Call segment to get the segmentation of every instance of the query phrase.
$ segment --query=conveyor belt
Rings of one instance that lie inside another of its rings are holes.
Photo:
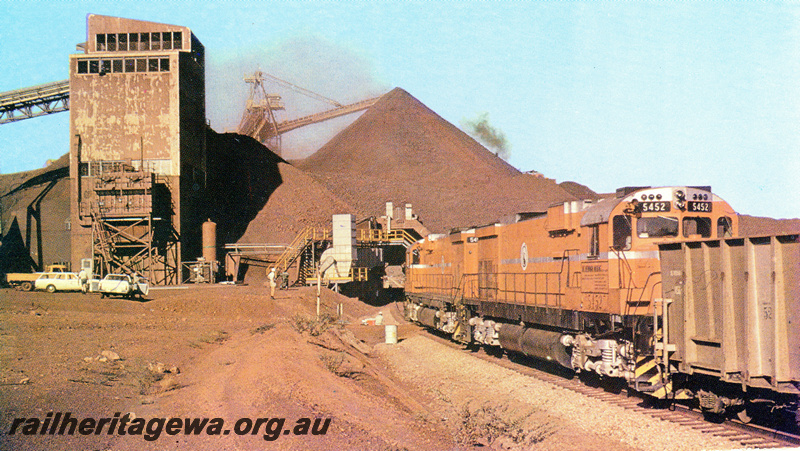
[[[0,124],[12,122],[58,112],[69,110],[69,79],[57,82],[51,83],[0,93]]]

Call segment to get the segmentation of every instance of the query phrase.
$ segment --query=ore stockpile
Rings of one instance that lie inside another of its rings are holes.
[[[334,192],[357,207],[370,212],[380,212],[384,201],[411,202],[427,228],[438,233],[454,228],[488,224],[510,214],[545,211],[550,205],[577,198],[551,180],[520,172],[488,150],[459,129],[439,116],[402,89],[397,88],[388,93],[357,120],[311,156],[297,165],[313,174]]]
[[[288,163],[254,139],[230,133],[207,132],[208,154],[207,190],[201,195],[206,206],[205,216],[218,223],[219,243],[288,243],[306,226],[328,227],[332,214],[350,213],[359,218],[382,215],[385,202],[411,203],[425,225],[431,232],[442,233],[454,228],[482,225],[506,218],[516,213],[544,211],[549,205],[579,198],[598,198],[593,191],[575,182],[556,183],[552,180],[518,171],[402,89],[397,88],[388,93],[349,126],[307,159]],[[52,262],[69,260],[69,208],[68,157],[64,156],[43,169],[0,176],[0,208],[3,238],[0,247],[1,272],[30,270]],[[741,215],[742,235],[788,233],[800,229],[800,220],[778,220]]]
[[[208,181],[209,212],[207,216],[218,224],[218,242],[223,243],[289,243],[299,231],[308,226],[330,227],[331,215],[341,213],[351,213],[363,216],[306,173],[288,163],[264,146],[251,138],[231,133],[219,134],[209,130],[208,137],[209,156],[208,161],[209,174]]]

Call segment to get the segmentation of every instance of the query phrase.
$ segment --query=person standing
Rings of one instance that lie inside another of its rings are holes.
[[[82,291],[84,294],[88,292],[88,274],[86,270],[82,268],[79,273],[78,275],[80,282]]]
[[[272,267],[268,275],[270,288],[270,294],[272,299],[275,299],[275,289],[277,284],[275,279],[276,279],[275,267]]]

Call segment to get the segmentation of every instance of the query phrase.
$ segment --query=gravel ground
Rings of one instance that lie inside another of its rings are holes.
[[[416,335],[393,345],[376,345],[377,353],[400,378],[412,382],[441,402],[442,421],[460,423],[452,426],[461,430],[463,440],[497,449],[586,449],[588,444],[595,444],[587,449],[633,449],[662,450],[735,449],[742,447],[729,441],[596,400],[517,373],[437,343],[423,335]],[[576,431],[585,431],[585,435],[576,438]],[[480,393],[481,397],[476,400],[475,393]]]

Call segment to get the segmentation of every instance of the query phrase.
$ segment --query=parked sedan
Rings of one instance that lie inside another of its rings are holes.
[[[92,282],[92,291],[100,292],[101,297],[116,295],[124,297],[133,298],[137,296],[141,298],[147,295],[149,290],[149,286],[146,280],[123,274],[108,274],[105,278],[97,282],[96,286]]]
[[[83,291],[83,285],[77,273],[65,272],[44,272],[34,281],[34,288],[37,290],[45,290],[51,293],[58,291]]]

